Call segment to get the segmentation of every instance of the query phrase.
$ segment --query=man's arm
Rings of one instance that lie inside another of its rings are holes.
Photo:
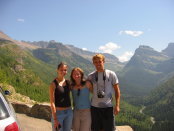
[[[117,115],[120,111],[120,93],[119,84],[115,84],[113,87],[115,92],[115,96],[116,104],[114,110],[114,114]]]

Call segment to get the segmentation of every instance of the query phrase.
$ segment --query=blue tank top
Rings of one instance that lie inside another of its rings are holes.
[[[89,97],[90,94],[89,89],[85,87],[85,88],[80,89],[80,92],[78,96],[78,90],[77,89],[73,89],[72,91],[73,99],[74,109],[89,109],[91,105],[91,103]]]

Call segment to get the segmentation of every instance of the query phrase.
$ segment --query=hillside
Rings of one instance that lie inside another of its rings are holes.
[[[130,97],[133,95],[134,96],[143,96],[147,94],[148,93],[159,84],[160,80],[161,79],[166,75],[165,73],[161,71],[162,65],[160,67],[159,65],[169,60],[170,58],[160,52],[155,51],[153,48],[146,46],[141,46],[137,49],[136,49],[135,53],[130,60],[123,69],[120,76],[121,76],[121,86],[125,88],[122,88],[123,93],[124,92],[126,92],[126,94],[131,94]]]
[[[170,131],[174,130],[174,77],[173,77],[166,82],[162,84],[155,89],[150,93],[146,99],[146,101],[145,105],[147,106],[145,112],[146,113],[155,117],[156,122],[157,121],[153,127],[153,130],[164,131],[162,130]]]
[[[11,41],[0,39],[0,70],[0,83],[3,83],[11,85],[15,87],[16,91],[22,94],[26,95],[35,100],[40,101],[48,101],[48,94],[47,89],[50,82],[53,77],[54,79],[54,67],[51,66],[39,60],[32,56],[28,51],[23,49]]]
[[[0,40],[7,40],[12,42],[23,48],[28,49],[32,49],[30,50],[35,49],[40,48],[38,46],[29,44],[24,41],[18,41],[11,38],[7,35],[0,31]]]
[[[66,62],[68,65],[70,71],[73,68],[78,66],[84,70],[85,74],[86,75],[92,71],[94,70],[94,68],[91,62],[88,60],[76,54],[70,50],[64,45],[60,43],[56,42],[50,41],[47,47],[45,48],[38,48],[40,49],[33,50],[33,55],[37,58],[47,63],[55,66],[62,61]]]
[[[50,54],[49,53],[53,51],[51,50],[49,51],[50,46],[53,46],[50,48],[58,48],[54,54],[51,54],[55,62],[56,56],[65,57],[65,62],[66,60],[66,58],[70,56],[71,55],[76,56],[73,58],[76,62],[76,57],[81,57],[80,59],[84,58],[83,62],[88,61],[91,63],[92,63],[92,57],[97,53],[95,52],[94,52],[83,50],[72,45],[66,45],[62,43],[52,40],[48,42],[44,41],[32,42],[27,41],[27,43],[28,43],[35,46],[38,46],[42,49],[35,50],[34,53],[35,54],[38,50],[39,52],[40,56],[36,55],[36,57],[40,58],[41,60],[48,61],[44,59],[41,59],[46,55],[44,54],[46,53],[40,54],[40,52],[48,51],[46,52],[50,52],[46,54]],[[120,62],[116,56],[110,54],[104,53],[106,60],[105,64],[106,68],[113,70],[117,72],[118,72],[123,68],[125,64]],[[56,46],[50,45],[52,44],[56,44]],[[46,57],[46,58],[49,57],[50,59],[50,56],[47,56]],[[71,62],[70,65],[72,64]],[[43,55],[43,57],[41,56]],[[89,72],[88,70],[87,72]],[[62,53],[63,52],[65,53]],[[66,54],[68,55],[65,55]]]
[[[105,67],[112,70],[116,72],[119,72],[125,65],[125,64],[120,62],[116,56],[106,53],[104,53],[106,59],[105,63]],[[88,60],[92,62],[92,57],[97,53],[95,52],[94,52],[83,50],[79,48],[75,47],[72,45],[66,45],[67,48],[70,49],[70,50],[78,55],[79,55]]]
[[[26,46],[2,33],[0,33],[0,85],[11,86],[15,88],[16,92],[29,97],[30,99],[41,102],[49,100],[48,92],[48,88],[49,84],[56,75],[55,69],[60,61],[65,61],[68,65],[70,74],[71,68],[79,66],[84,70],[86,75],[95,69],[91,61],[91,59],[94,54],[93,52],[83,50],[69,45],[65,45],[62,43],[54,41],[53,40],[48,42],[41,41],[37,42],[23,42],[28,44]],[[158,91],[157,91],[151,96],[150,96],[146,103],[147,107],[147,114],[154,116],[155,110],[158,110],[163,104],[171,110],[166,109],[162,110],[171,113],[173,104],[173,98],[172,94],[168,93],[164,88],[168,86],[172,82],[168,82],[174,80],[170,77],[174,76],[174,58],[162,52],[155,51],[154,49],[148,46],[140,46],[135,52],[134,56],[130,60],[126,65],[123,64],[118,61],[117,57],[109,54],[104,54],[106,57],[106,68],[114,70],[117,74],[119,78],[120,87],[121,91],[121,111],[116,120],[118,125],[130,125],[135,130],[139,131],[139,130],[143,131],[150,130],[153,124],[150,120],[150,116],[140,113],[141,106],[140,105],[144,104],[143,97],[157,87],[160,83],[169,83],[163,85],[165,86]],[[156,122],[153,128],[160,123],[160,127],[162,127],[167,120],[167,127],[172,123],[172,119],[167,118],[160,114],[156,114],[155,120],[158,120],[158,116],[159,117],[160,122]],[[161,90],[164,90],[165,94],[161,95]],[[30,48],[33,46],[38,48]],[[168,103],[171,107],[165,104]],[[163,97],[166,93],[167,96]],[[66,77],[69,78],[69,74]],[[172,90],[171,88],[166,90]],[[155,96],[159,96],[156,99]],[[168,80],[171,78],[172,80]],[[22,99],[21,97],[18,99]]]

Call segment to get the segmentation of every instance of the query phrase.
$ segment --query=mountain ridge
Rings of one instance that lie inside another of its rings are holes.
[[[7,35],[5,34],[1,31],[0,32],[0,39],[3,40],[8,40],[18,45],[23,48],[32,49],[30,50],[40,48],[37,46],[31,45],[23,41],[22,43],[22,41],[18,41],[13,39]]]
[[[174,43],[170,42],[172,43],[169,43],[167,47],[163,50],[162,49],[162,53],[168,56],[173,57],[174,57],[174,50],[173,52],[174,47]]]

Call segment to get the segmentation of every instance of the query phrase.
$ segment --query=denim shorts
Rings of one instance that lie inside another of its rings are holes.
[[[61,126],[60,131],[71,131],[72,126],[73,112],[71,108],[64,110],[58,110],[56,111],[56,115],[58,119],[59,123],[60,121]],[[52,123],[52,131],[55,131],[54,126],[54,119],[53,118],[51,119]]]

